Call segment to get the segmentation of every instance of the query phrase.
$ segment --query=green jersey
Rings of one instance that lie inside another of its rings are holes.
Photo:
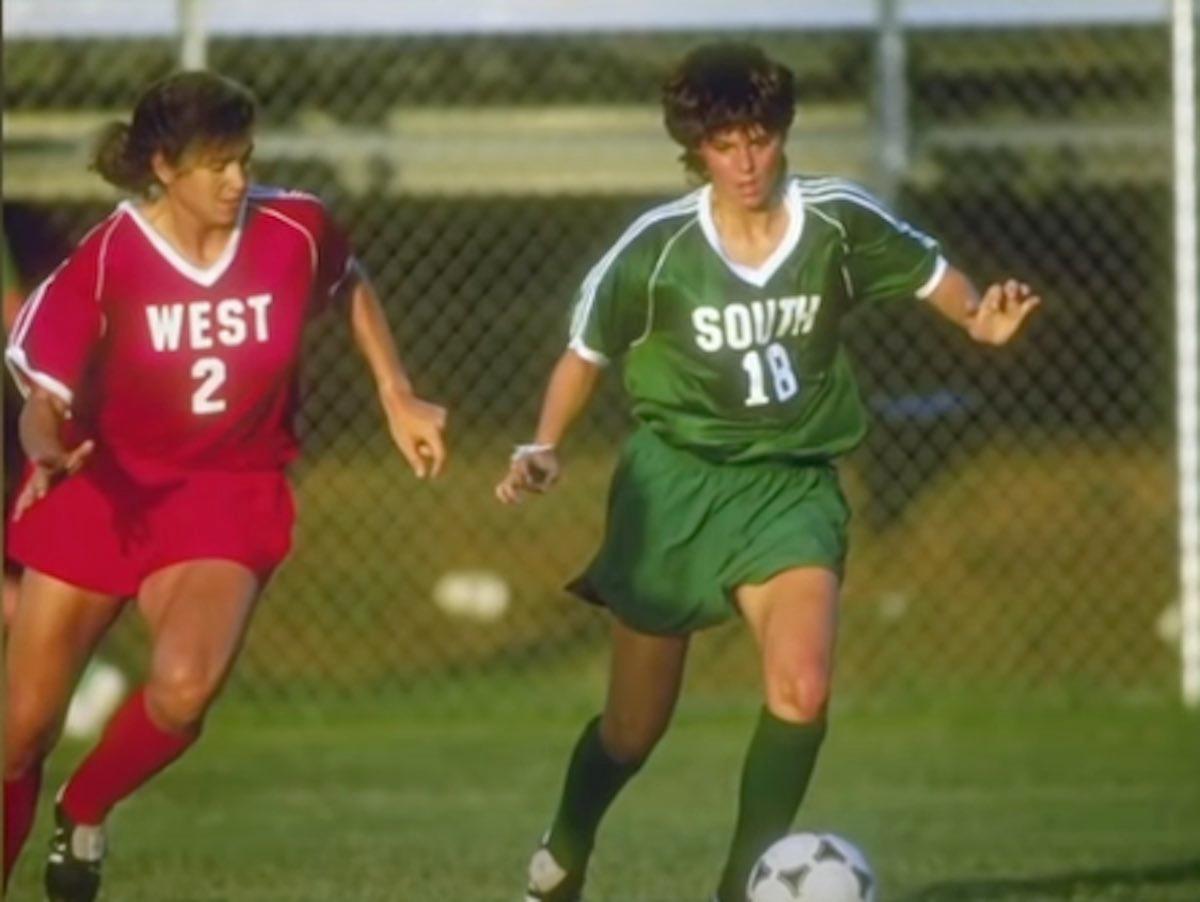
[[[624,380],[636,418],[674,446],[686,448],[712,460],[733,462],[773,458],[827,460],[855,446],[866,432],[866,412],[839,336],[843,320],[859,304],[931,295],[948,267],[936,242],[888,212],[857,185],[839,179],[790,178],[783,201],[791,219],[786,234],[770,258],[754,269],[725,257],[711,211],[711,187],[705,187],[674,202],[653,209],[634,222],[585,278],[573,314],[570,348],[598,365],[624,355]]]

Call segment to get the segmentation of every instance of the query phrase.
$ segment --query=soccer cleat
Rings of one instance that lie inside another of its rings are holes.
[[[52,837],[44,875],[44,886],[49,902],[93,902],[99,891],[101,866],[106,850],[104,826],[76,825],[65,812],[60,801],[55,804],[56,827]]]
[[[585,873],[582,869],[572,872],[563,867],[555,858],[547,846],[548,833],[542,840],[530,860],[528,871],[528,886],[524,902],[580,902]]]

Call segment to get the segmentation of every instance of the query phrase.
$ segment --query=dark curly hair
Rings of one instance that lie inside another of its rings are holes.
[[[731,127],[758,126],[770,133],[785,133],[793,122],[795,103],[794,75],[787,67],[771,59],[756,45],[734,42],[720,42],[700,46],[687,54],[666,79],[662,91],[664,122],[669,135],[683,147],[682,161],[691,173],[703,177],[705,172],[696,150],[704,139]]]
[[[187,71],[173,74],[149,86],[137,101],[130,121],[113,121],[105,127],[96,144],[91,165],[107,182],[129,192],[144,193],[156,183],[150,160],[159,151],[170,163],[177,163],[188,150],[205,145],[217,145],[247,137],[253,129],[258,105],[250,91],[235,81],[207,71]]]

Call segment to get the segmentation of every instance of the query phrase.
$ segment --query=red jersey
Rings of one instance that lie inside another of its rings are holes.
[[[201,269],[183,258],[128,201],[123,203],[83,239],[69,258],[30,296],[15,324],[5,357],[21,382],[34,382],[63,399],[72,410],[74,440],[90,437],[130,475],[153,482],[158,474],[192,470],[238,470],[280,468],[298,453],[293,427],[302,332],[306,322],[332,298],[356,267],[347,243],[318,199],[308,195],[255,187],[250,190],[226,249],[212,265]]]

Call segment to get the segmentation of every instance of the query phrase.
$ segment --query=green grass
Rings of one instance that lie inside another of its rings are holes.
[[[483,699],[472,716],[438,717],[410,699],[372,709],[314,710],[292,721],[233,703],[218,711],[201,746],[113,815],[105,898],[124,902],[178,900],[397,900],[401,902],[499,902],[518,898],[529,846],[546,823],[580,719],[560,712],[548,718],[514,703],[497,716]],[[840,707],[800,824],[843,832],[867,850],[888,900],[1008,900],[1065,899],[1194,900],[1200,898],[1200,720],[1166,704],[1101,706],[1039,703],[1030,709],[988,703],[905,710]],[[730,826],[737,771],[754,715],[754,699],[721,699],[702,693],[684,700],[673,731],[606,821],[594,862],[589,899],[595,902],[700,902],[710,895]],[[49,817],[45,807],[9,898],[34,899]],[[55,753],[47,785],[52,788],[83,749],[69,744]],[[585,692],[572,703],[581,715],[591,707]]]

